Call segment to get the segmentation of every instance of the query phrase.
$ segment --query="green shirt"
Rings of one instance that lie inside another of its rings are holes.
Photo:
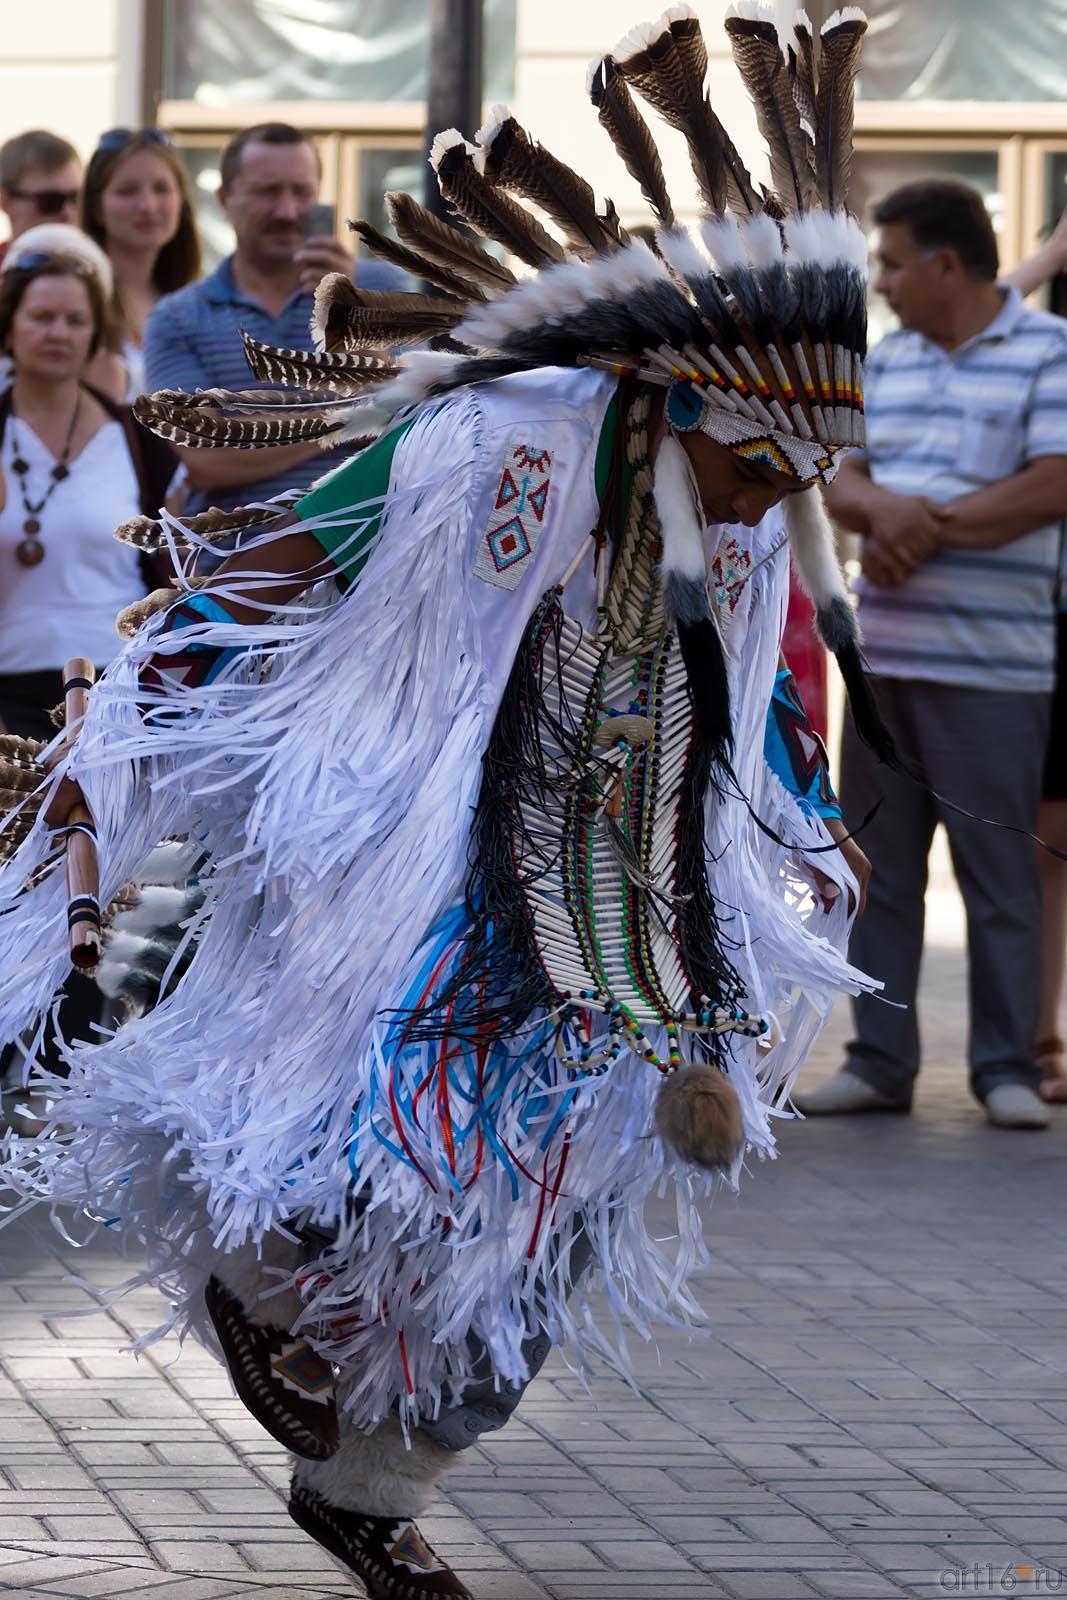
[[[392,430],[356,454],[353,459],[296,503],[295,509],[301,520],[321,523],[309,530],[335,563],[338,587],[344,592],[356,582],[376,542],[388,493],[394,455],[399,443],[412,426],[412,420]],[[607,408],[597,445],[594,473],[597,499],[602,504],[607,487],[618,422],[619,405],[617,392]],[[620,505],[627,505],[633,473],[630,464],[623,460]],[[358,515],[344,520],[342,515],[347,507],[364,507]]]

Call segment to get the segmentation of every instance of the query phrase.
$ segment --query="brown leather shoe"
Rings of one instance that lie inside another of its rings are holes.
[[[332,1368],[303,1340],[295,1339],[284,1329],[254,1325],[248,1320],[238,1299],[215,1277],[210,1279],[205,1292],[206,1303],[235,1389],[243,1404],[270,1434],[294,1454],[313,1460],[327,1460],[339,1448],[339,1429]]]
[[[371,1600],[474,1600],[470,1591],[425,1541],[413,1520],[406,1517],[379,1517],[337,1508],[294,1481],[288,1508],[291,1518],[323,1547],[349,1567],[365,1585]]]

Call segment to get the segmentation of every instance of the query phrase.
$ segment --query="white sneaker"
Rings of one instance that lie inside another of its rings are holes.
[[[1024,1084],[1015,1082],[1006,1082],[994,1086],[986,1095],[984,1106],[989,1122],[994,1126],[1017,1129],[1043,1129],[1048,1127],[1051,1119],[1048,1107],[1033,1090]]]
[[[811,1089],[793,1093],[793,1103],[805,1116],[832,1115],[881,1111],[906,1112],[911,1108],[886,1096],[857,1075],[844,1068],[821,1084]]]

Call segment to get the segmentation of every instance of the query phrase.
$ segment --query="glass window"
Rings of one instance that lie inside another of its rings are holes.
[[[421,150],[374,147],[361,150],[359,166],[359,206],[353,217],[371,224],[380,232],[392,234],[385,210],[384,197],[387,191],[405,191],[417,197],[421,196],[424,186],[424,163]],[[354,236],[352,243],[358,243],[359,254],[372,255]]]
[[[1064,99],[1064,52],[1067,47],[1067,0],[1026,0],[1010,6],[1003,0],[939,0],[934,4],[920,4],[915,0],[865,0],[870,29],[865,42],[859,92],[864,99],[883,101],[948,100],[1031,102]]]
[[[166,0],[164,19],[164,97],[221,108],[281,101],[412,102],[427,98],[428,0],[225,0]],[[485,0],[485,101],[508,100],[514,93],[515,0]]]

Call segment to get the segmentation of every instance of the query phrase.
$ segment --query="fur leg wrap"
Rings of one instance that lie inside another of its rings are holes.
[[[347,1426],[342,1412],[342,1436],[339,1450],[327,1461],[316,1462],[294,1457],[294,1482],[314,1492],[336,1509],[362,1512],[368,1515],[417,1517],[426,1510],[446,1469],[456,1460],[455,1454],[430,1440],[417,1429],[412,1431],[410,1449],[397,1422],[389,1418],[370,1433],[359,1432]]]
[[[249,1244],[218,1258],[214,1274],[239,1301],[248,1320],[254,1326],[269,1326],[289,1330],[295,1325],[304,1305],[295,1288],[279,1289],[279,1285],[301,1265],[302,1255],[298,1246],[276,1233],[268,1233],[259,1247]]]
[[[834,532],[819,489],[813,488],[787,495],[783,502],[783,512],[796,571],[815,608],[818,632],[825,646],[835,654],[848,646],[858,646],[860,639],[858,626],[837,557]]]

